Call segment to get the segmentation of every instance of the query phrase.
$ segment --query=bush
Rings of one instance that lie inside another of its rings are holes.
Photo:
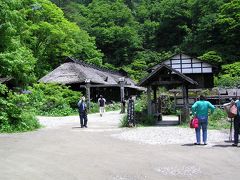
[[[106,112],[111,111],[113,111],[120,110],[121,106],[121,105],[120,103],[116,103],[114,102],[110,104],[106,104],[105,109]],[[90,112],[88,113],[98,113],[99,111],[99,107],[98,103],[91,103]]]
[[[138,98],[135,102],[135,118],[136,124],[140,125],[141,126],[148,126],[153,125],[157,122],[155,122],[155,118],[152,116],[148,116],[147,113],[147,98],[146,94],[142,94],[140,98]],[[126,116],[123,122],[125,124],[127,123],[127,126],[128,126],[128,122],[126,122],[124,121],[127,121],[127,116]],[[125,127],[127,127],[125,126],[123,126]]]
[[[140,96],[141,97],[137,99],[135,103],[135,112],[142,112],[146,110],[147,108],[147,95],[145,94],[143,94]]]
[[[122,119],[120,121],[120,127],[128,127],[129,126],[128,122],[127,115],[124,115]]]
[[[156,123],[156,118],[152,115],[147,115],[146,111],[142,112],[136,112],[135,117],[138,125],[147,126],[155,125]]]
[[[228,74],[226,74],[219,76],[220,77],[214,79],[214,84],[217,86],[225,88],[230,88],[239,87],[240,85],[240,77],[232,77]]]
[[[88,113],[95,113],[99,112],[99,105],[96,103],[91,103],[90,108],[90,112]]]
[[[105,109],[107,110],[105,111],[116,111],[121,109],[121,103],[118,103],[114,102],[110,104],[107,104]]]
[[[229,122],[227,122],[227,113],[223,110],[219,108],[217,108],[209,117],[209,128],[212,129],[224,129],[229,128]]]
[[[240,61],[234,63],[225,65],[222,66],[222,73],[217,79],[217,77],[213,80],[215,80],[215,85],[222,87],[239,87],[240,85]]]
[[[227,120],[227,113],[223,110],[219,108],[215,108],[217,109],[209,116],[208,122],[208,125],[209,129],[226,129],[230,127],[230,123]],[[189,127],[189,122],[185,122],[180,125],[183,127]]]
[[[79,98],[82,94],[79,92],[74,91],[70,90],[67,86],[56,84],[45,84],[42,83],[38,84],[34,84],[33,87],[29,87],[28,90],[32,93],[28,94],[29,102],[29,106],[39,115],[44,115],[59,116],[64,115],[64,116],[77,113],[77,103],[79,100]]]
[[[40,125],[34,114],[29,108],[28,103],[28,99],[26,95],[21,95],[8,90],[4,85],[0,84],[0,132],[19,132],[32,130],[36,129],[40,127]]]

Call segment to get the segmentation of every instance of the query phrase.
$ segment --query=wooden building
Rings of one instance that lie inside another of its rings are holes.
[[[140,81],[139,86],[147,87],[148,107],[148,114],[150,115],[152,114],[158,116],[160,120],[161,119],[162,113],[161,100],[157,95],[157,89],[160,87],[165,87],[168,89],[172,89],[176,88],[181,87],[183,96],[182,98],[183,100],[183,118],[185,118],[189,115],[188,108],[188,90],[190,86],[198,86],[198,83],[189,77],[178,71],[169,66],[164,63],[162,63],[156,67],[149,75]],[[151,99],[152,95],[152,91],[153,93],[153,100]]]
[[[161,111],[162,109],[160,99],[156,94],[158,87],[165,87],[169,90],[176,89],[180,90],[182,93],[182,103],[181,107],[183,114],[183,119],[186,119],[189,115],[189,106],[188,89],[196,89],[213,88],[214,84],[213,79],[213,74],[215,70],[215,67],[211,65],[196,58],[183,54],[178,54],[173,56],[167,60],[149,69],[148,68],[149,75],[140,81],[139,86],[147,87],[148,97],[148,114],[161,115]],[[153,91],[153,101],[151,98],[151,94]]]
[[[185,75],[198,83],[198,85],[196,86],[191,86],[190,84],[189,88],[213,88],[214,86],[214,81],[213,77],[215,70],[216,72],[216,67],[213,66],[196,58],[183,54],[178,54],[176,55],[175,55],[169,59],[163,62],[165,64],[179,72]],[[159,64],[149,69],[149,72],[151,72],[161,65],[162,64]]]
[[[122,97],[127,97],[130,95],[135,95],[145,89],[136,85],[134,81],[128,77],[126,72],[122,70],[118,71],[113,71],[103,68],[97,67],[96,65],[92,65],[76,59],[67,57],[66,62],[61,65],[45,76],[40,79],[39,82],[48,83],[55,83],[67,85],[71,86],[72,89],[78,91],[85,91],[88,97],[89,102],[91,98],[91,100],[96,102],[99,97],[99,95],[103,95],[107,100],[117,101],[121,101]]]

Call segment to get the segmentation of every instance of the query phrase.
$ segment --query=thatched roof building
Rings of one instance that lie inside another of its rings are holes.
[[[70,84],[78,83],[85,84],[86,79],[89,79],[91,82],[91,84],[95,84],[110,85],[115,85],[119,84],[119,78],[120,78],[124,77],[123,73],[102,68],[100,68],[94,65],[88,64],[82,61],[71,58],[67,58],[67,62],[61,65],[45,76],[40,79],[39,82],[49,83]],[[126,85],[131,85],[134,89],[135,85],[135,82],[129,78],[125,77],[125,81]],[[137,85],[136,88],[138,88]]]
[[[136,83],[131,79],[127,77],[127,73],[122,70],[118,71],[114,71],[103,68],[97,67],[96,65],[92,65],[76,59],[68,57],[65,63],[61,65],[45,76],[40,79],[39,82],[48,83],[55,83],[67,85],[70,85],[73,89],[78,90],[83,87],[89,82],[89,85],[91,89],[91,99],[101,94],[109,95],[108,90],[112,92],[114,90],[111,88],[115,87],[120,90],[119,86],[124,86],[127,96],[136,93],[136,91],[145,89],[136,85]],[[121,98],[116,98],[119,100]],[[115,95],[116,97],[116,92]]]

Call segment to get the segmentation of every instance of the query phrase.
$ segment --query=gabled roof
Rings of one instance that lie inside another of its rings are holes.
[[[188,55],[180,53],[181,54],[176,54],[166,60],[161,63],[163,63],[184,74],[189,74],[208,73],[213,73],[213,68],[215,72],[215,69],[218,68],[204,61],[197,59],[199,58],[192,57]],[[150,72],[154,70],[162,64],[158,64],[148,69],[148,72]]]
[[[178,71],[163,63],[162,63],[160,64],[159,65],[159,66],[147,76],[138,83],[139,86],[146,86],[147,83],[148,85],[148,81],[152,78],[160,71],[164,68],[168,69],[169,70],[174,74],[175,74],[180,77],[180,79],[190,84],[197,85],[199,84],[197,82],[193,80],[189,77],[183,74]]]
[[[49,83],[68,84],[73,84],[77,83],[84,84],[87,79],[89,79],[91,84],[108,85],[115,85],[119,84],[119,78],[123,78],[124,77],[126,86],[134,88],[139,88],[134,84],[136,84],[133,80],[127,77],[123,76],[120,72],[110,70],[92,65],[76,59],[71,58],[67,58],[67,62],[62,64],[51,72],[40,79],[39,82]]]

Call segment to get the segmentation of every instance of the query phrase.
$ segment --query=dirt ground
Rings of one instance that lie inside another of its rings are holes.
[[[99,114],[89,115],[89,119],[88,128],[79,128],[79,120],[77,116],[59,118],[39,117],[40,121],[47,126],[37,131],[18,134],[0,134],[0,180],[102,180],[143,180],[188,179],[197,179],[218,180],[225,179],[232,180],[239,179],[240,175],[240,147],[231,147],[231,143],[225,141],[226,139],[215,143],[210,146],[193,146],[192,142],[179,144],[151,144],[139,143],[135,141],[122,140],[114,137],[114,135],[123,133],[127,131],[132,131],[135,129],[122,129],[118,128],[118,124],[121,117],[118,112],[107,113],[100,119]]]

